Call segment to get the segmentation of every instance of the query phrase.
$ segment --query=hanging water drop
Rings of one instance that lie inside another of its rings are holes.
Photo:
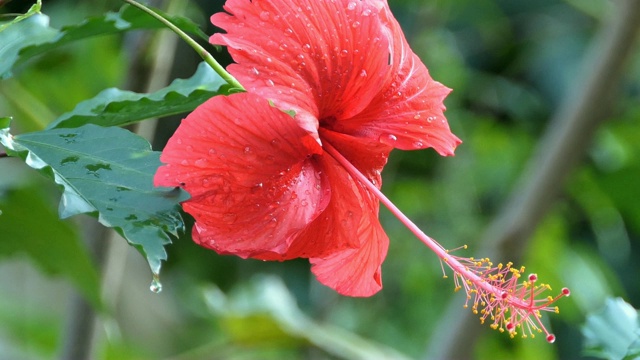
[[[150,291],[152,291],[154,293],[160,293],[162,290],[162,285],[160,281],[159,280],[159,276],[158,274],[154,274],[153,277],[153,279],[150,286]]]

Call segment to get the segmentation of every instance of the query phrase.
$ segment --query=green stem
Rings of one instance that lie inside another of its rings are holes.
[[[206,63],[230,85],[234,88],[241,90],[245,88],[230,74],[219,64],[211,54],[188,35],[172,23],[151,9],[133,0],[122,0],[152,16],[169,28],[179,36],[201,56]]]

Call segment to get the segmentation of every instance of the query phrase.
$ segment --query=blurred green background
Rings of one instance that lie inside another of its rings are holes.
[[[104,305],[91,338],[96,359],[311,359],[354,358],[387,351],[400,353],[409,358],[430,358],[429,341],[435,333],[453,336],[442,317],[451,301],[465,296],[453,292],[452,280],[443,280],[438,259],[383,208],[380,218],[392,242],[383,270],[384,290],[368,299],[342,297],[315,282],[306,260],[272,263],[221,256],[193,244],[188,233],[167,247],[169,256],[162,273],[163,291],[157,295],[148,290],[151,276],[144,259],[121,239],[108,234],[86,235],[95,225],[92,219],[57,220],[58,188],[17,159],[0,159],[0,314],[0,359],[48,359],[61,357],[76,303],[73,299],[79,288],[97,298],[98,264],[102,261],[101,297]],[[433,151],[393,152],[385,171],[383,192],[428,234],[450,249],[465,244],[477,249],[480,236],[510,195],[519,176],[555,111],[571,97],[571,91],[586,73],[581,67],[588,47],[614,8],[608,0],[449,0],[445,1],[391,0],[391,6],[415,52],[422,58],[434,78],[454,90],[446,101],[448,117],[453,132],[464,141],[453,158],[441,158]],[[552,346],[542,339],[512,339],[485,326],[472,350],[475,359],[583,359],[581,329],[588,314],[599,310],[607,297],[620,296],[638,309],[640,302],[640,203],[640,52],[636,50],[628,64],[608,119],[599,130],[580,166],[574,171],[527,246],[522,264],[559,292],[561,286],[571,287],[572,297],[559,301],[560,314],[544,316],[558,339]],[[14,116],[13,133],[41,130],[52,119],[109,86],[141,91],[195,72],[198,56],[166,30],[97,38],[68,45],[25,64],[14,78],[0,82],[0,116]],[[42,8],[56,28],[121,7],[119,0],[81,1],[45,0]],[[212,33],[207,16],[221,10],[222,1],[167,0],[154,5],[191,18]],[[159,151],[180,119],[160,119],[153,143]],[[14,0],[0,8],[0,13],[25,12],[32,2]],[[37,238],[40,245],[26,255],[17,244],[27,237]],[[25,216],[10,215],[17,208]],[[229,62],[222,52],[216,58]]]

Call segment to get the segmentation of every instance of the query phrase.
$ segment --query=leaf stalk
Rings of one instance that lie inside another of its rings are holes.
[[[179,36],[200,55],[207,64],[231,86],[234,88],[242,91],[244,88],[238,81],[221,66],[210,53],[187,34],[168,20],[148,7],[133,0],[122,0],[125,2],[139,9],[153,17],[162,23]]]

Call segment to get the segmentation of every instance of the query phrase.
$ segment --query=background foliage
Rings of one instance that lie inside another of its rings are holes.
[[[80,291],[101,313],[92,342],[99,359],[130,359],[371,358],[371,353],[429,359],[428,343],[433,334],[448,331],[441,316],[451,300],[462,297],[442,275],[437,259],[384,209],[380,218],[392,241],[383,269],[385,289],[370,299],[343,298],[315,282],[306,261],[270,263],[219,256],[192,243],[188,232],[166,247],[168,259],[163,266],[161,295],[148,291],[151,274],[142,256],[115,235],[97,231],[94,219],[77,217],[60,222],[55,214],[61,191],[17,158],[1,158],[0,169],[0,359],[45,359],[61,357],[75,305],[73,294]],[[613,7],[607,0],[459,0],[443,1],[397,0],[390,3],[415,52],[424,60],[434,78],[455,90],[447,99],[447,116],[454,132],[464,141],[453,158],[440,158],[434,151],[394,152],[385,171],[383,191],[429,234],[451,249],[463,244],[477,248],[479,236],[504,203],[554,111],[571,96],[572,87],[584,73],[579,69],[588,46]],[[548,317],[558,342],[550,346],[541,339],[513,340],[486,327],[474,349],[476,359],[582,358],[584,344],[599,344],[591,338],[584,340],[581,329],[589,314],[598,313],[608,297],[619,296],[638,309],[640,305],[640,232],[640,52],[634,52],[609,117],[579,168],[574,172],[528,246],[523,264],[557,289],[570,286],[573,296],[560,302],[561,314]],[[199,58],[167,30],[129,32],[87,39],[54,48],[19,65],[14,77],[0,82],[0,117],[13,116],[12,134],[41,130],[57,118],[109,87],[145,92],[157,91],[178,77],[189,78],[196,70]],[[43,10],[54,28],[81,23],[85,18],[120,9],[120,1],[44,1]],[[173,1],[155,4],[171,14],[182,15],[199,23],[208,35],[214,31],[206,19],[221,8],[222,1]],[[159,151],[177,124],[180,117],[161,119],[155,128],[142,123],[139,132],[151,139],[154,149]],[[31,4],[21,0],[0,7],[0,12],[25,12]],[[215,57],[229,61],[222,52]]]

